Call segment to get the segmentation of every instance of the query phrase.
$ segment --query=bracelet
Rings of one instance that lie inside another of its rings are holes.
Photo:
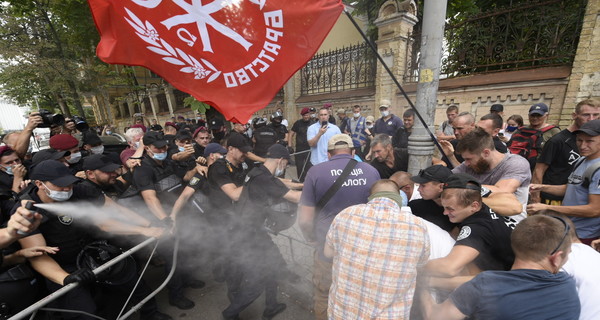
[[[143,159],[143,157],[128,157],[130,158],[128,159],[139,160]]]

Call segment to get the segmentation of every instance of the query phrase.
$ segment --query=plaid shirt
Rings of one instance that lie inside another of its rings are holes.
[[[408,319],[413,299],[416,284],[417,268],[425,264],[429,258],[430,245],[425,224],[409,212],[401,211],[399,206],[391,199],[380,197],[372,200],[368,203],[349,207],[338,214],[334,220],[327,236],[327,242],[334,250],[333,268],[332,272],[333,280],[329,294],[328,315],[329,319]]]

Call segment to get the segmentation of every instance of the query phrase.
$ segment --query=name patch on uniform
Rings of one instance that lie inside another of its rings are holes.
[[[72,224],[73,220],[72,216],[68,215],[59,215],[58,218],[59,222],[64,225],[68,225]]]
[[[465,239],[470,236],[471,232],[471,228],[469,226],[465,226],[463,227],[462,227],[458,236],[456,240],[457,241],[459,241]]]

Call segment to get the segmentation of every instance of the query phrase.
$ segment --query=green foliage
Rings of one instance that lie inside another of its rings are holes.
[[[204,102],[199,101],[194,98],[193,96],[188,96],[190,97],[187,97],[183,100],[184,106],[189,107],[197,113],[204,114],[205,114],[207,110],[211,108],[211,106]]]

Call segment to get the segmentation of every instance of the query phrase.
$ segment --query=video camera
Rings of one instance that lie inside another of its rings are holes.
[[[39,109],[39,113],[42,118],[43,122],[43,123],[38,125],[39,128],[48,128],[54,125],[55,126],[60,126],[64,125],[65,121],[64,115],[60,114],[54,114],[49,111],[45,109]]]
[[[77,116],[73,116],[72,118],[75,123],[76,129],[82,132],[87,131],[89,128],[89,126],[85,120],[85,118],[83,117]]]

